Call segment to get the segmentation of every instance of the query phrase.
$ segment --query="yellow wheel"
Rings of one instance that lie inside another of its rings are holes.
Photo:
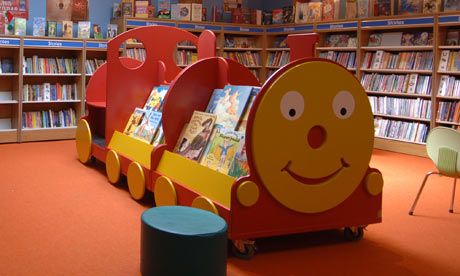
[[[198,196],[200,197],[195,198],[192,203],[192,207],[208,211],[218,215],[218,211],[214,203],[209,199],[203,196]]]
[[[78,123],[78,125],[76,131],[76,146],[78,157],[81,162],[85,164],[91,159],[91,150],[92,140],[91,131],[88,123],[85,119],[81,119]]]
[[[115,151],[111,150],[107,153],[105,165],[106,163],[106,171],[108,179],[110,183],[114,184],[118,182],[120,178],[121,168],[120,161],[118,155]]]
[[[155,203],[157,207],[162,206],[172,206],[177,205],[177,197],[175,189],[170,179],[164,176],[160,176],[156,181],[155,184],[154,193]]]
[[[145,192],[145,177],[144,172],[140,164],[136,162],[132,162],[128,167],[127,178],[128,185],[130,194],[134,199],[139,200],[144,196]]]
[[[258,200],[259,196],[259,190],[257,186],[254,182],[250,181],[244,181],[237,189],[237,198],[240,203],[244,206],[246,207],[250,207],[254,205]]]

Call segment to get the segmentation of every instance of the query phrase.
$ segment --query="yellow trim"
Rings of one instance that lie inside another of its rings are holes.
[[[117,131],[115,131],[112,137],[108,146],[109,149],[112,149],[118,153],[130,159],[139,163],[146,168],[150,170],[151,153],[154,147],[150,144]]]
[[[108,179],[110,183],[114,184],[118,182],[120,178],[121,168],[120,161],[118,155],[115,151],[111,150],[109,150],[106,157],[106,163],[105,161],[106,167],[106,171]]]
[[[218,211],[216,207],[213,202],[209,199],[205,197],[201,196],[200,196],[196,198],[195,198],[192,203],[192,207],[199,209],[200,209],[211,212],[217,215],[219,215]]]
[[[244,181],[237,189],[237,198],[238,200],[243,206],[248,207],[252,206],[258,201],[259,195],[259,191],[258,187],[254,182],[250,181]]]
[[[90,127],[88,123],[85,119],[81,119],[78,123],[78,125],[76,131],[76,145],[78,157],[81,162],[85,164],[86,163],[90,160],[91,156],[91,151],[92,139]]]
[[[157,179],[155,184],[154,191],[155,204],[157,207],[162,206],[172,206],[177,205],[177,196],[175,188],[170,179],[164,176],[162,176]]]
[[[128,183],[129,190],[131,195],[134,199],[139,200],[144,196],[145,192],[145,177],[144,172],[140,164],[136,162],[132,162],[129,166],[127,175]]]
[[[224,206],[229,209],[230,208],[231,188],[235,180],[234,178],[213,170],[198,163],[190,160],[177,154],[165,151],[158,166],[157,171],[161,174],[168,177],[186,187]]]
[[[382,192],[383,188],[383,178],[381,174],[376,172],[371,172],[366,178],[366,186],[367,190],[371,195],[376,196]]]

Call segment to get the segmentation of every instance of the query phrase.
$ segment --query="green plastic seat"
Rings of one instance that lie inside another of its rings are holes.
[[[409,211],[409,215],[413,215],[414,210],[427,180],[430,175],[437,174],[454,178],[454,182],[451,202],[449,212],[453,214],[453,208],[455,196],[456,184],[457,177],[460,177],[460,158],[458,157],[460,152],[460,132],[450,128],[444,127],[437,127],[431,130],[427,138],[426,147],[429,158],[433,161],[438,171],[430,172],[426,174],[413,204]]]

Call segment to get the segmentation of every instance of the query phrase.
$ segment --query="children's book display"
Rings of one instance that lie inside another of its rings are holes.
[[[162,86],[157,86],[153,88],[143,108],[136,108],[127,123],[124,132],[124,134],[154,145],[155,146],[161,143],[164,139],[161,124],[162,113],[161,112],[164,98],[168,90],[169,86],[164,85]]]
[[[108,24],[107,27],[107,32],[106,37],[107,39],[114,38],[116,35],[117,37],[118,31],[118,25],[114,24]]]
[[[46,30],[46,19],[42,17],[34,17],[33,22],[33,36],[45,36]]]
[[[62,24],[62,29],[63,37],[66,38],[73,38],[73,22],[71,21],[63,21]]]
[[[228,85],[221,89],[215,89],[207,106],[205,112],[195,111],[192,116],[189,123],[184,128],[178,140],[175,148],[175,152],[212,169],[236,178],[247,175],[248,171],[248,166],[245,151],[245,133],[249,111],[260,88],[251,86],[242,86]]]
[[[55,21],[48,21],[48,36],[51,37],[56,37],[57,35],[57,22]]]
[[[90,36],[91,22],[87,21],[81,21],[79,22],[78,23],[78,38],[90,38]]]

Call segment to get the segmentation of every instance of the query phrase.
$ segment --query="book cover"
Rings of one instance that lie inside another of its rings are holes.
[[[252,88],[251,86],[238,86],[228,85],[224,87],[223,92],[219,91],[215,91],[217,95],[213,95],[208,106],[211,105],[209,112],[217,116],[216,122],[216,126],[231,130],[235,130],[236,127],[251,94]]]
[[[322,5],[322,18],[324,21],[328,21],[336,19],[335,18],[335,4],[334,0],[323,0]]]
[[[262,16],[262,25],[269,25],[273,24],[273,15],[271,11],[263,11]]]
[[[305,23],[307,22],[308,14],[308,3],[295,2],[294,22],[297,24]]]
[[[412,33],[403,33],[402,36],[400,45],[403,46],[412,46],[414,45],[414,41],[415,35]]]
[[[177,153],[185,157],[195,161],[199,160],[203,152],[206,147],[216,119],[216,115],[198,111],[194,111],[189,123],[180,137],[176,145]]]
[[[288,23],[293,23],[294,21],[294,19],[293,6],[286,6],[282,8],[283,10],[283,23],[287,24]]]
[[[1,72],[4,73],[13,73],[14,71],[13,60],[8,58],[5,58],[1,59]]]
[[[162,109],[164,99],[169,88],[169,86],[168,86],[162,85],[164,86],[155,86],[152,90],[145,104],[144,109],[147,110],[161,111]]]
[[[87,21],[81,21],[79,22],[78,23],[78,38],[90,38],[90,36],[91,22]]]
[[[134,9],[133,4],[132,2],[123,2],[122,5],[122,15],[125,16],[133,17],[134,13]]]
[[[157,111],[146,111],[145,115],[142,120],[139,124],[134,131],[133,136],[135,138],[137,138],[144,141],[148,143],[152,143],[155,136],[157,130],[161,122],[162,117],[162,113]]]
[[[66,38],[73,38],[73,22],[71,21],[63,21],[62,23],[62,27],[63,37]]]
[[[114,3],[113,2],[112,17],[113,18],[117,18],[121,17],[122,14],[121,7],[120,3],[116,3],[118,2]]]
[[[444,0],[444,12],[451,11],[459,11],[460,9],[460,0]]]
[[[459,45],[459,31],[457,30],[451,30],[453,31],[448,31],[446,36],[446,40],[445,44],[448,46],[455,46]]]
[[[441,1],[439,0],[423,0],[423,13],[426,14],[431,14],[436,13],[440,11],[440,7]]]
[[[349,37],[347,47],[357,47],[357,37]]]
[[[184,3],[180,3],[179,6],[179,20],[184,21],[190,21],[191,19],[191,4]]]
[[[43,86],[43,99],[41,100],[46,101],[50,101],[51,99],[51,84],[49,83],[44,83]]]
[[[275,24],[282,24],[283,22],[283,10],[281,9],[274,9],[272,12],[272,23]]]
[[[236,154],[239,143],[244,138],[244,134],[242,133],[230,130],[218,130],[209,141],[209,145],[206,151],[201,160],[201,164],[219,172],[226,174],[228,173],[233,160]]]
[[[380,46],[381,44],[382,37],[382,33],[374,33],[369,36],[368,46]]]
[[[137,127],[143,119],[145,115],[145,110],[138,108],[137,107],[130,117],[123,132],[125,134],[129,136],[133,136],[134,132],[135,131]]]
[[[246,130],[247,123],[250,111],[254,102],[255,98],[260,91],[260,87],[253,87],[252,91],[247,103],[240,121],[238,124],[237,130],[244,133]]]
[[[57,33],[57,22],[55,21],[48,21],[48,36],[51,37],[56,37]]]
[[[171,18],[171,1],[169,0],[158,0],[158,18],[167,19]]]
[[[34,17],[33,22],[33,36],[45,36],[46,34],[46,19],[43,17]]]
[[[192,3],[191,6],[191,21],[199,22],[203,21],[202,20],[203,9],[202,4],[201,4]]]
[[[135,17],[142,18],[148,18],[148,11],[149,1],[136,1],[135,4]]]
[[[118,31],[118,25],[114,24],[108,24],[107,27],[107,39],[114,38],[116,35],[117,37]]]
[[[177,4],[171,4],[170,17],[173,20],[179,20],[180,16],[180,6]]]
[[[346,0],[346,9],[345,18],[348,19],[352,19],[357,17],[357,0]]]
[[[416,32],[414,35],[414,41],[413,45],[418,46],[425,46],[432,45],[432,39],[433,41],[432,34],[433,33],[427,32]]]
[[[14,18],[14,35],[21,36],[25,36],[26,34],[26,20],[25,18],[21,18],[17,17],[18,18]]]
[[[421,13],[422,11],[421,4],[421,0],[400,0],[399,13],[400,14],[402,15],[413,14]]]
[[[149,18],[155,18],[156,13],[155,6],[150,5],[147,7],[148,17]]]
[[[391,15],[391,0],[375,0],[374,15],[377,16],[387,16]]]
[[[418,77],[418,74],[410,74],[409,76],[409,80],[407,88],[407,93],[411,94],[415,94],[416,90],[417,81]]]
[[[360,18],[365,18],[369,17],[369,0],[357,0],[357,17]]]
[[[233,177],[238,178],[249,175],[249,166],[246,153],[245,137],[243,136],[238,145],[235,156],[233,160],[229,170],[228,175]]]
[[[308,17],[307,21],[310,22],[314,22],[321,21],[322,15],[321,16],[322,8],[322,3],[320,2],[312,2],[308,3]]]
[[[382,33],[381,46],[401,46],[402,36],[403,33],[401,32],[384,32],[386,33]]]
[[[162,125],[160,124],[153,140],[152,145],[155,146],[159,145],[164,143],[164,134]]]
[[[93,27],[93,37],[96,39],[103,39],[102,30],[100,25],[96,24],[94,24]]]

